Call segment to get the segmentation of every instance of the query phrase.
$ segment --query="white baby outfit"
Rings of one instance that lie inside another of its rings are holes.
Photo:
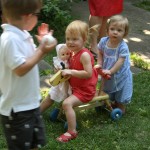
[[[64,81],[66,82],[63,82],[59,84],[56,86],[52,86],[50,89],[49,94],[51,99],[57,102],[60,102],[65,99],[70,95],[71,95],[71,88],[68,81]],[[69,64],[67,60],[64,61],[59,58],[58,56],[59,50],[62,46],[67,46],[64,44],[60,44],[56,46],[57,56],[58,57],[53,57],[53,64],[56,69],[64,69],[61,64],[61,62],[63,62],[65,66],[65,69],[69,68]]]

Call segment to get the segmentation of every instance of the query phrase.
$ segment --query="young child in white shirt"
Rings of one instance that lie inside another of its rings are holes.
[[[45,130],[44,125],[40,111],[39,107],[41,98],[40,91],[40,86],[38,66],[37,63],[49,52],[54,48],[57,43],[58,42],[48,45],[47,42],[41,44],[36,48],[32,37],[28,31],[30,31],[34,28],[37,23],[40,10],[42,6],[42,0],[2,0],[2,10],[6,20],[7,20],[7,24],[2,24],[3,32],[0,38],[0,89],[2,93],[0,100],[0,110],[1,124],[3,128],[6,137],[7,145],[9,150],[25,150],[36,149],[40,148],[45,145]],[[46,30],[49,35],[48,29],[46,24],[42,24],[42,28],[39,32],[38,40],[42,39],[44,30],[45,32]]]

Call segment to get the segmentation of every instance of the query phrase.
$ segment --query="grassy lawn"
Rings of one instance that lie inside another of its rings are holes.
[[[134,82],[132,102],[128,106],[126,115],[119,120],[115,122],[111,120],[109,112],[102,110],[100,112],[96,112],[95,109],[90,109],[76,112],[77,116],[78,128],[79,135],[77,139],[73,140],[68,143],[59,143],[55,140],[60,134],[65,132],[64,127],[64,122],[51,122],[49,119],[49,115],[52,109],[58,105],[55,105],[43,114],[44,119],[46,127],[47,145],[40,150],[113,150],[150,150],[150,91],[150,71],[145,71],[133,76]],[[6,150],[6,144],[2,130],[0,126],[0,150]],[[148,0],[139,1],[139,2],[136,6],[143,8],[149,11],[150,4]],[[140,65],[143,64],[140,60]]]
[[[45,121],[47,134],[47,145],[41,150],[100,150],[113,150],[111,149],[118,150],[150,150],[150,143],[149,145],[150,137],[150,116],[149,118],[150,110],[150,93],[149,95],[150,89],[150,83],[149,85],[150,77],[150,71],[146,71],[134,76],[134,91],[132,101],[130,105],[128,106],[126,115],[116,122],[113,122],[110,117],[110,113],[103,110],[98,113],[93,109],[84,110],[77,113],[77,118],[79,135],[77,139],[73,140],[68,143],[63,144],[56,141],[55,138],[64,132],[64,124],[61,122],[51,122],[49,119],[49,114],[52,108],[51,108],[46,112],[43,115]],[[6,144],[0,128],[0,150],[6,149]]]
[[[143,9],[150,11],[150,1],[148,0],[137,0],[137,2],[133,4],[136,6]]]

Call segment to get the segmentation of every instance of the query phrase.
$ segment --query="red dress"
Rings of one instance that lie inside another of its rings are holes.
[[[78,99],[84,103],[89,102],[95,95],[96,91],[96,87],[98,76],[96,69],[94,67],[94,60],[93,56],[89,50],[85,48],[81,50],[78,53],[73,56],[71,56],[69,63],[70,69],[80,70],[84,70],[83,66],[80,61],[80,59],[81,55],[85,52],[88,52],[89,53],[91,57],[91,61],[93,68],[93,70],[92,77],[87,79],[83,79],[71,76],[71,78],[69,80],[70,85],[72,89],[72,94],[76,96]]]
[[[118,14],[122,12],[123,8],[123,0],[88,0],[88,2],[90,13],[93,16],[110,16]]]

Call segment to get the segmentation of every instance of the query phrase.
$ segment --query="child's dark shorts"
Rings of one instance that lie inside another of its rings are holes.
[[[7,142],[8,148],[10,150],[29,150],[35,148],[39,148],[45,145],[45,129],[41,114],[39,108],[31,110],[14,113],[13,111],[9,117],[1,115],[1,123],[3,127]]]

